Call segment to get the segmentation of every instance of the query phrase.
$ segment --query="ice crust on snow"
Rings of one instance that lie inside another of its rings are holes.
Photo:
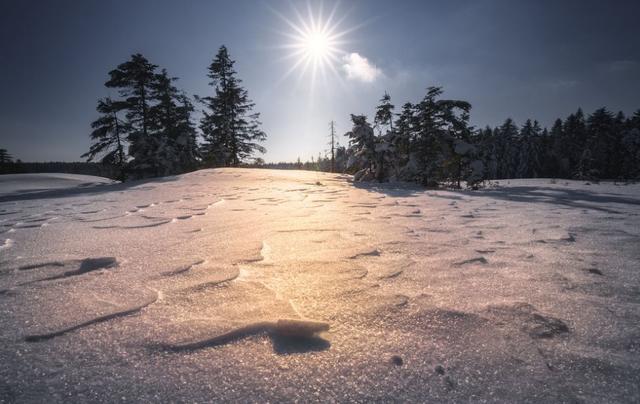
[[[301,171],[214,169],[178,176],[122,184],[96,177],[61,175],[0,176],[0,311],[0,401],[206,401],[463,401],[542,402],[587,401],[636,402],[640,400],[640,271],[640,185],[539,179],[498,181],[479,191],[425,190],[409,184],[354,184],[351,176]],[[332,325],[329,333],[305,340],[257,333],[222,345],[185,352],[165,352],[161,346],[195,343],[251,323],[276,321],[282,318],[315,320]]]

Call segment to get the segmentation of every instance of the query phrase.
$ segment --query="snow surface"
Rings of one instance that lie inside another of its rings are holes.
[[[0,197],[4,196],[42,192],[50,192],[56,190],[68,190],[72,188],[83,188],[114,183],[116,182],[106,178],[86,175],[55,173],[46,174],[16,174],[0,175]]]
[[[501,181],[481,191],[425,190],[404,184],[353,184],[348,176],[299,171],[216,169],[149,181],[95,185],[104,179],[52,175],[0,176],[0,401],[304,401],[381,401],[638,402],[640,398],[640,186],[541,179]],[[223,345],[185,352],[167,351],[166,344],[190,344],[244,325],[285,318],[303,318],[331,323],[331,330],[317,338],[300,340],[256,333]]]

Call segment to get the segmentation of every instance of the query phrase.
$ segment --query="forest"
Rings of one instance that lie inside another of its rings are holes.
[[[204,168],[232,166],[330,171],[353,174],[356,181],[409,181],[432,187],[477,187],[489,180],[516,178],[559,178],[593,180],[636,180],[640,178],[640,110],[628,117],[622,112],[614,113],[603,107],[587,115],[580,109],[563,119],[558,118],[550,129],[544,128],[535,120],[528,119],[521,126],[508,117],[501,126],[477,128],[470,124],[471,105],[468,101],[445,99],[441,87],[427,87],[425,96],[416,103],[407,102],[397,109],[386,91],[374,111],[372,121],[365,115],[351,115],[352,129],[345,134],[349,144],[339,146],[332,125],[330,148],[309,161],[266,163],[256,154],[266,152],[261,144],[266,138],[252,101],[237,75],[227,47],[221,46],[208,68],[211,90],[208,95],[191,97],[175,86],[177,79],[138,53],[109,72],[105,87],[116,90],[119,97],[98,99],[96,110],[99,116],[90,124],[92,145],[83,156],[88,163],[16,163],[6,149],[0,150],[0,173],[31,172],[35,170],[98,174],[122,180],[173,175]],[[198,123],[194,122],[196,106],[200,107],[201,117]]]

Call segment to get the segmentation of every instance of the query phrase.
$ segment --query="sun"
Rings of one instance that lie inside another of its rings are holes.
[[[331,38],[327,33],[320,31],[307,32],[301,44],[301,45],[305,50],[306,57],[316,59],[323,59],[327,57],[332,50]]]
[[[288,30],[280,33],[287,38],[288,42],[278,47],[288,51],[282,59],[292,62],[284,75],[282,81],[294,72],[299,72],[299,81],[306,77],[313,88],[318,74],[326,79],[327,72],[332,72],[336,78],[341,79],[338,69],[343,57],[347,53],[341,48],[346,44],[345,35],[359,27],[348,27],[342,30],[340,26],[345,22],[346,14],[342,15],[341,19],[336,20],[337,8],[337,3],[329,14],[325,17],[322,9],[314,11],[308,2],[306,15],[301,14],[293,5],[290,14],[294,16],[293,20],[277,11],[271,10],[287,24]]]

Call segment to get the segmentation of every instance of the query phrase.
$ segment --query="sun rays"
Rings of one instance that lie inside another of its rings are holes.
[[[294,73],[298,73],[298,83],[305,82],[309,85],[311,89],[315,88],[319,79],[326,83],[329,73],[341,83],[342,78],[338,70],[343,57],[347,53],[343,48],[347,41],[345,36],[361,26],[353,26],[343,29],[346,14],[342,14],[338,19],[338,2],[325,17],[322,6],[314,11],[308,2],[305,15],[292,5],[292,19],[273,9],[271,11],[287,24],[288,30],[280,33],[287,38],[287,42],[277,48],[285,50],[287,54],[281,59],[292,63],[281,79],[282,82]]]

